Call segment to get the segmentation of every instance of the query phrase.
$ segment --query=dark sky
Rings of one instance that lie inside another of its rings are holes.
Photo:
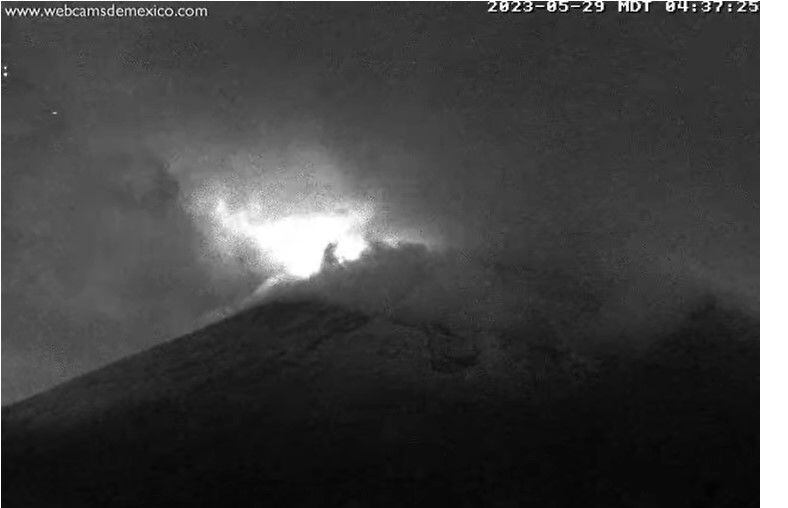
[[[755,309],[758,305],[759,18],[755,17],[673,15],[488,15],[485,4],[211,4],[208,19],[3,19],[2,60],[8,68],[2,87],[2,396],[4,404],[203,324],[217,311],[247,297],[261,281],[246,265],[215,258],[199,213],[205,188],[277,189],[264,197],[276,206],[317,192],[373,202],[379,228],[430,239],[497,267],[555,267],[572,272],[604,274],[647,289],[668,276],[701,285]]]

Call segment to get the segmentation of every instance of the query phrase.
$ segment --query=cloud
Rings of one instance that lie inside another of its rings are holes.
[[[651,318],[701,287],[757,300],[758,233],[757,66],[757,19],[745,20],[733,31],[713,20],[683,25],[667,38],[661,27],[630,19],[627,24],[573,20],[553,26],[536,23],[531,30],[485,18],[471,22],[461,11],[437,9],[378,17],[350,9],[340,15],[330,9],[261,7],[257,16],[245,16],[231,6],[202,23],[80,27],[75,25],[10,22],[3,55],[12,65],[11,79],[4,82],[3,139],[3,291],[17,302],[4,335],[4,351],[23,353],[30,367],[51,357],[24,348],[60,346],[73,374],[164,339],[244,303],[270,274],[253,249],[217,250],[209,212],[218,195],[234,206],[254,201],[272,217],[333,210],[347,202],[369,204],[375,212],[367,227],[373,239],[395,238],[430,247],[377,248],[345,273],[325,272],[302,286],[341,302],[470,328],[492,326],[515,329],[518,323],[539,321],[578,334],[589,323],[601,334],[615,334],[618,325],[652,327]]]
[[[462,335],[472,335],[491,332],[509,341],[554,341],[585,351],[606,347],[636,351],[679,326],[692,311],[712,294],[723,303],[726,299],[703,281],[674,271],[663,271],[646,263],[632,263],[629,273],[610,274],[585,272],[545,266],[533,267],[508,266],[477,257],[452,247],[431,249],[419,244],[405,243],[394,246],[376,242],[358,261],[341,265],[326,266],[322,272],[307,280],[271,283],[254,298],[243,303],[248,307],[276,300],[319,299],[417,326],[440,325]]]
[[[40,379],[72,375],[193,329],[205,312],[252,292],[258,281],[248,281],[242,266],[219,265],[211,260],[204,246],[205,239],[182,204],[179,184],[168,171],[167,162],[134,142],[117,143],[100,151],[65,142],[57,154],[19,155],[15,146],[4,145],[4,188],[14,192],[4,193],[3,268],[4,314],[3,361],[14,368],[4,375],[4,393],[26,394],[31,387],[41,387]]]

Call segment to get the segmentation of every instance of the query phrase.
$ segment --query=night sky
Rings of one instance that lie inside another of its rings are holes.
[[[211,4],[208,19],[3,19],[2,61],[8,75],[2,78],[2,398],[4,405],[114,360],[202,326],[246,301],[274,271],[240,247],[223,251],[209,213],[220,195],[239,204],[257,200],[268,214],[360,206],[369,211],[368,235],[421,244],[454,260],[444,281],[466,277],[472,284],[489,284],[489,277],[467,274],[495,270],[515,308],[521,291],[512,290],[522,269],[562,271],[591,282],[606,310],[599,315],[608,321],[640,319],[687,291],[708,291],[751,311],[758,311],[759,95],[759,19],[753,16],[645,15],[492,15],[483,4]]]

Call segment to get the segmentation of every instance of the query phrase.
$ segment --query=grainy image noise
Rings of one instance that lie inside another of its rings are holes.
[[[757,2],[652,2],[548,2],[2,3],[2,502],[4,507],[591,507],[742,508],[759,503],[759,18]]]

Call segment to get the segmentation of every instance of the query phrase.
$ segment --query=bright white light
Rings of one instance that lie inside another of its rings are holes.
[[[247,210],[230,211],[224,201],[219,201],[215,209],[216,216],[220,224],[233,235],[251,240],[266,258],[283,269],[289,275],[300,278],[307,278],[319,272],[322,265],[326,247],[332,243],[336,246],[334,252],[338,262],[356,261],[369,246],[359,230],[365,220],[362,214],[316,214],[294,215],[276,219],[268,220],[251,217]]]

